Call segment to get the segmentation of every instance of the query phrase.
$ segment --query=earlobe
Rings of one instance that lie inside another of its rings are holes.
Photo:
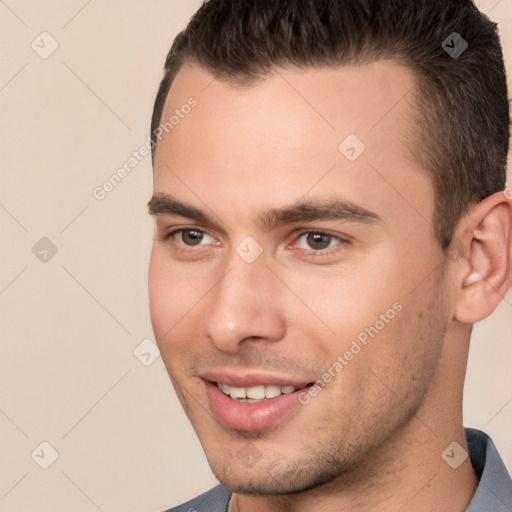
[[[507,293],[512,284],[511,264],[512,256],[511,236],[512,224],[512,203],[502,191],[487,198],[472,208],[459,225],[457,236],[468,249],[464,258],[456,263],[460,270],[460,275],[454,312],[454,318],[462,323],[473,324],[489,316],[496,308]]]

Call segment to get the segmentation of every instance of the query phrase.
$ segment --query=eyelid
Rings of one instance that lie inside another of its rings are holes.
[[[201,233],[217,241],[216,237],[210,234],[203,228],[196,226],[182,226],[180,227],[174,227],[163,230],[163,232],[157,235],[159,242],[166,242],[170,240],[175,236],[186,231],[196,231]],[[209,244],[201,244],[197,246],[189,246],[181,242],[181,243],[175,240],[174,241],[175,244],[180,246],[181,248],[194,249],[194,247],[198,247]]]
[[[294,239],[295,241],[294,243],[299,239],[306,234],[320,234],[325,235],[338,240],[342,243],[352,243],[352,237],[338,233],[335,233],[328,230],[320,229],[305,228],[300,230],[299,230]],[[315,251],[318,252],[320,251]]]
[[[285,248],[295,251],[300,251],[300,254],[305,258],[326,258],[325,262],[331,261],[328,259],[336,256],[346,250],[349,246],[353,245],[353,240],[350,236],[337,233],[333,233],[327,230],[309,228],[309,229],[301,229],[295,237],[293,242]],[[318,233],[330,237],[339,241],[335,245],[322,249],[309,249],[296,246],[301,237],[308,234],[316,234]]]
[[[202,242],[205,236],[206,237],[208,237],[213,238],[213,237],[203,230],[195,228],[183,228],[175,230],[171,233],[171,237],[174,237],[181,234],[181,235],[186,232],[193,232],[200,233],[203,237],[201,241]],[[187,247],[192,247],[194,246],[189,246],[185,244],[183,244]],[[202,245],[204,244],[200,244],[198,245]]]

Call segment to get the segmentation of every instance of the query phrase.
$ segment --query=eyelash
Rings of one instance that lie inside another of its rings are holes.
[[[295,248],[294,250],[299,249],[303,251],[308,255],[316,257],[320,257],[324,255],[328,256],[343,250],[346,246],[351,245],[351,241],[347,238],[342,237],[325,231],[317,230],[308,230],[300,230],[293,244],[297,244],[300,239],[305,235],[313,235],[318,234],[326,236],[330,238],[339,241],[334,246],[319,250]]]
[[[342,250],[347,246],[352,244],[351,240],[328,232],[319,230],[306,229],[299,231],[294,242],[295,245],[304,235],[315,234],[325,235],[326,236],[338,240],[337,244],[331,247],[324,249],[317,250],[311,249],[299,249],[306,252],[307,255],[316,256],[329,255],[338,251]],[[174,236],[187,231],[195,231],[202,234],[210,236],[206,231],[193,227],[187,227],[174,230],[157,237],[162,242],[167,242],[173,238]],[[183,243],[174,242],[174,244],[178,246],[180,251],[196,251],[195,246],[188,246]],[[297,247],[292,249],[297,250]]]

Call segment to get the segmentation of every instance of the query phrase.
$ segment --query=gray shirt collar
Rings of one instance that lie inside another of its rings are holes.
[[[512,481],[506,468],[493,442],[488,435],[481,431],[474,429],[466,428],[465,431],[471,463],[480,481],[474,496],[465,512],[512,512]]]

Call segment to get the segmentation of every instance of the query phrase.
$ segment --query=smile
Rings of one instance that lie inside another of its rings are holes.
[[[224,394],[229,395],[231,399],[243,402],[260,402],[264,400],[278,397],[283,394],[289,394],[295,392],[298,388],[294,386],[282,386],[271,384],[266,385],[264,384],[247,387],[235,387],[217,381],[217,386]]]

